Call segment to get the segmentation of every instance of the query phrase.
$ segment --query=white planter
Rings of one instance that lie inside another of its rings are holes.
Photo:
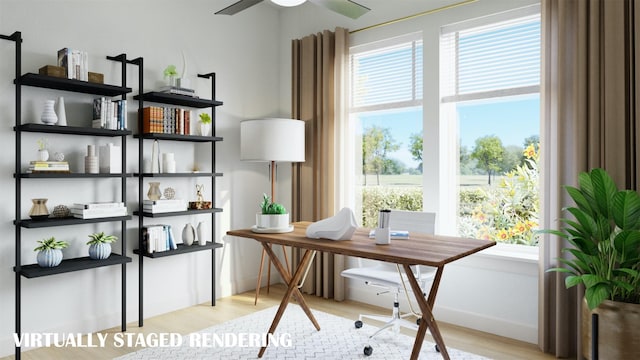
[[[260,213],[256,213],[256,226],[261,229],[284,229],[288,228],[290,224],[289,219],[289,214],[265,215]]]

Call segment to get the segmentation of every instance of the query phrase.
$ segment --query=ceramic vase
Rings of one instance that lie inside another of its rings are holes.
[[[199,135],[204,136],[209,136],[210,126],[212,125],[208,124],[204,124],[200,122],[199,124],[198,122],[199,128],[198,126],[199,134]]]
[[[58,99],[56,103],[56,107],[55,112],[58,118],[57,125],[62,126],[67,126],[66,113],[64,99],[61,95]]]
[[[158,182],[149,182],[149,189],[147,193],[147,196],[149,200],[158,200],[161,198],[162,194],[159,187],[160,183]]]
[[[46,268],[58,266],[61,262],[63,257],[63,252],[59,249],[47,249],[43,250],[40,250],[37,255],[37,262],[40,267],[44,267]]]
[[[198,244],[202,246],[206,245],[207,241],[208,237],[209,239],[207,224],[204,222],[199,222],[199,223],[197,227],[197,232]]]
[[[46,204],[48,199],[44,198],[36,198],[32,200],[32,207],[29,212],[29,216],[34,220],[41,220],[49,218],[49,213]]]
[[[91,259],[97,260],[101,260],[106,259],[110,256],[111,252],[111,244],[109,243],[96,243],[98,244],[93,244],[89,246],[88,252]]]
[[[95,147],[94,145],[88,145],[87,150],[87,156],[85,156],[85,173],[95,174],[99,174],[99,170],[98,157],[96,156]]]
[[[188,246],[192,245],[195,239],[195,231],[193,227],[190,223],[187,223],[183,229],[182,232],[182,240],[184,245]]]
[[[47,149],[40,149],[39,151],[38,149],[37,157],[38,161],[47,161],[49,158],[49,153]]]
[[[53,125],[57,123],[58,119],[58,118],[54,110],[54,106],[55,102],[54,100],[46,100],[44,104],[44,108],[40,118],[42,123],[49,125]]]

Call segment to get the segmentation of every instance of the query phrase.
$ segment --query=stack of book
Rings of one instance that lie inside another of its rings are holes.
[[[148,225],[150,226],[143,227],[142,244],[147,253],[159,252],[178,249],[177,247],[171,225]]]
[[[70,173],[69,165],[67,161],[31,161],[29,166],[26,173]]]
[[[174,94],[183,95],[197,98],[197,96],[194,89],[172,86],[167,86],[160,89],[159,92]]]
[[[187,202],[183,200],[179,199],[163,199],[159,200],[143,200],[143,212],[152,213],[163,213],[185,211],[187,210]]]
[[[188,109],[176,107],[166,107],[150,106],[142,109],[143,133],[156,133],[175,134],[190,135],[190,127],[191,111]]]
[[[58,51],[58,66],[62,67],[65,69],[68,79],[72,79],[88,81],[88,53],[85,51],[68,48],[64,48],[59,50]]]
[[[77,203],[71,206],[70,209],[74,218],[87,219],[111,217],[127,216],[127,209],[123,202],[95,202],[93,203]]]
[[[123,99],[114,100],[104,97],[93,99],[93,115],[92,128],[99,128],[115,130],[125,130],[127,127],[127,101]]]
[[[409,233],[408,231],[398,230],[391,230],[390,233],[390,239],[395,240],[393,239],[398,240],[408,239],[409,237]],[[369,238],[375,238],[375,230],[371,230],[369,234]]]

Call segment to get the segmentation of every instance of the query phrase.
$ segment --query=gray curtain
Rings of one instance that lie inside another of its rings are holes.
[[[610,173],[620,188],[638,189],[639,170],[638,115],[640,80],[640,0],[542,0],[542,106],[543,198],[542,202],[543,228],[559,228],[558,219],[563,216],[561,209],[572,203],[561,186],[567,184],[576,185],[579,172],[601,167]],[[565,289],[563,275],[556,272],[546,273],[547,268],[558,266],[556,258],[568,255],[561,252],[562,248],[569,245],[554,236],[545,236],[540,245],[539,345],[542,350],[563,357],[576,356],[580,358],[579,315],[582,289]]]
[[[346,29],[336,28],[335,32],[325,31],[292,41],[292,117],[306,122],[306,151],[305,162],[293,164],[292,221],[317,221],[334,215],[340,202],[336,192],[339,185],[339,163],[340,151],[336,151],[339,140],[337,135],[347,118],[343,116],[346,102],[342,100],[347,94],[345,77],[347,73],[348,47],[348,33]],[[302,290],[307,293],[339,300],[344,300],[344,281],[340,274],[345,265],[344,256],[318,252]],[[294,251],[293,261],[296,265],[300,258],[299,252]]]

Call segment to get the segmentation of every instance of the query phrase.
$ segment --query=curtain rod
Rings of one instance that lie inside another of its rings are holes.
[[[466,0],[461,2],[444,6],[434,9],[428,10],[415,14],[392,20],[358,29],[349,32],[349,34],[352,34],[381,27],[412,19],[415,18],[445,10],[451,9],[456,7],[469,4],[479,0]]]

